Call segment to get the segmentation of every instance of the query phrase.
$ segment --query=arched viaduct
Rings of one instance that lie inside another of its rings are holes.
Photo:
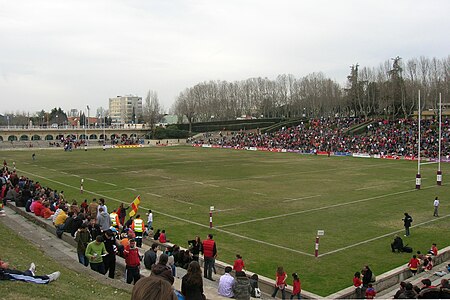
[[[127,124],[125,127],[92,128],[87,129],[80,127],[65,126],[64,128],[41,128],[37,127],[25,128],[18,127],[0,128],[0,141],[49,141],[60,140],[62,136],[65,138],[70,137],[82,140],[88,139],[91,140],[104,140],[104,136],[106,136],[106,140],[120,139],[121,137],[130,138],[144,138],[149,131],[149,128],[134,128],[131,124],[128,128]]]

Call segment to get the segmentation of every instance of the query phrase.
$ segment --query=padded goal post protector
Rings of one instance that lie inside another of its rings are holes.
[[[421,174],[416,174],[416,189],[420,189],[421,185]]]
[[[442,172],[443,171],[439,170],[437,172],[437,185],[442,185]]]

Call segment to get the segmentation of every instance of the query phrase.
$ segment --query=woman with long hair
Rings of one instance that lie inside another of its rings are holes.
[[[182,277],[181,291],[184,296],[186,300],[202,300],[206,299],[203,293],[203,284],[202,271],[198,262],[197,261],[193,261],[189,264],[186,275]]]
[[[280,266],[277,268],[276,277],[276,281],[274,291],[272,294],[272,297],[275,297],[280,289],[282,294],[282,299],[286,299],[286,283],[287,275],[282,266]]]
[[[191,252],[193,256],[193,260],[198,262],[199,260],[199,254],[202,250],[202,242],[199,236],[195,236],[195,238],[194,240],[190,240],[188,241],[190,252]]]

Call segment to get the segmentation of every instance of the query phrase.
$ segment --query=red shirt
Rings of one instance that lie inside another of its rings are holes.
[[[244,267],[244,263],[242,259],[236,259],[234,262],[234,264],[233,269],[237,272],[241,271],[243,270],[245,266]]]
[[[293,288],[292,295],[295,295],[300,294],[301,290],[301,284],[300,280],[294,280],[293,283]]]
[[[276,286],[279,286],[283,284],[284,285],[286,285],[286,278],[287,276],[285,272],[282,273],[284,274],[279,275],[277,272],[276,277]]]
[[[432,251],[434,256],[437,256],[438,252],[438,251],[437,247],[433,245],[431,249],[431,251]]]
[[[353,280],[353,285],[356,287],[360,287],[362,283],[361,279],[358,277],[354,277]]]
[[[159,240],[160,243],[165,243],[167,242],[166,238],[165,233],[160,233]]]
[[[408,267],[411,269],[417,269],[420,263],[420,261],[416,258],[411,258],[411,259],[408,264]]]

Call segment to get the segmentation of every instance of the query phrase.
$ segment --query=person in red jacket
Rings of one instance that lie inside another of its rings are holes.
[[[170,241],[168,239],[167,241],[165,230],[162,230],[159,237],[159,242],[162,243],[166,243]]]
[[[136,246],[136,241],[133,239],[131,239],[128,246],[126,246],[123,252],[126,264],[126,280],[129,285],[134,280],[133,284],[137,284],[136,283],[140,278],[140,263],[142,259],[142,257],[139,252],[139,250]]]
[[[290,299],[292,299],[295,297],[297,297],[297,299],[301,299],[301,283],[299,277],[297,273],[293,273],[292,275],[293,279],[293,290]]]
[[[413,255],[413,256],[410,260],[407,266],[410,270],[412,272],[413,276],[417,273],[419,265],[420,265],[420,261],[417,259],[416,255]]]
[[[44,208],[44,207],[42,203],[42,199],[40,199],[36,201],[34,208],[34,214],[37,216],[42,216],[42,212]]]
[[[437,256],[438,255],[438,251],[437,244],[435,243],[433,243],[431,247],[431,248],[428,253],[434,256]]]
[[[213,235],[209,233],[207,239],[203,241],[202,250],[204,257],[204,277],[212,281],[215,281],[212,277],[212,270],[214,266],[215,259],[217,256],[217,250],[215,241],[213,239]]]
[[[235,271],[236,272],[242,271],[245,267],[243,260],[241,255],[237,254],[236,255],[236,260],[234,262],[233,268]]]

